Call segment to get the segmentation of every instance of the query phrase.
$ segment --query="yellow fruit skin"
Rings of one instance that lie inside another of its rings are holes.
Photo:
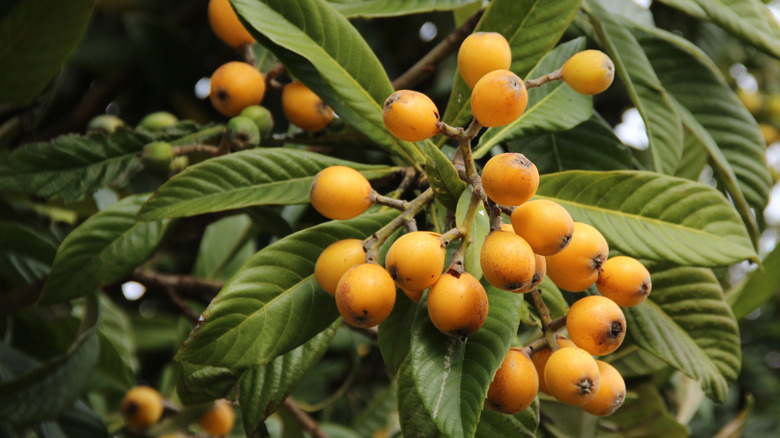
[[[560,252],[547,258],[547,275],[557,286],[570,292],[582,292],[596,282],[598,278],[603,265],[608,256],[609,248],[607,242],[599,231],[589,224],[575,222],[572,237],[568,246]]]
[[[535,368],[539,377],[539,390],[547,394],[550,394],[543,377],[546,365],[552,353],[551,348],[545,348],[545,349],[535,352],[531,358]],[[576,345],[570,340],[556,334],[556,340],[560,348],[576,347]]]
[[[255,41],[251,34],[246,30],[233,9],[228,0],[210,0],[208,7],[208,17],[209,23],[213,31],[218,38],[233,48],[238,48],[245,44],[251,44]]]
[[[536,269],[535,256],[530,246],[519,236],[512,232],[497,230],[490,233],[484,240],[480,253],[480,264],[483,274],[490,284],[502,290],[513,291],[526,288],[533,280]]]
[[[129,390],[125,395],[120,404],[120,413],[126,425],[132,429],[140,430],[156,424],[162,416],[164,408],[163,398],[158,391],[153,388],[146,386],[138,386]]]
[[[384,103],[383,120],[388,130],[399,139],[407,141],[421,141],[432,137],[438,133],[437,124],[441,118],[434,102],[425,94],[411,90],[399,90],[390,95]]]
[[[595,50],[585,50],[574,55],[565,62],[562,68],[562,75],[563,79],[571,88],[580,93],[588,95],[594,95],[604,91],[613,83],[615,69],[614,65],[609,57],[601,51]]]
[[[214,107],[221,113],[230,117],[237,116],[244,108],[261,103],[264,97],[266,87],[263,75],[252,65],[242,62],[233,61],[222,65],[212,74],[210,81],[210,99]]]
[[[521,350],[510,349],[493,379],[489,387],[486,401],[486,405],[496,411],[508,414],[515,414],[528,408],[535,400],[539,387],[539,377],[532,361]]]
[[[652,290],[651,276],[647,268],[634,258],[626,256],[615,256],[607,260],[603,266],[603,270],[596,283],[598,289],[600,293],[622,307],[632,307],[640,304],[645,300]]]
[[[595,359],[586,351],[578,348],[562,348],[552,353],[545,366],[544,373],[545,384],[550,394],[562,403],[574,406],[581,406],[593,400],[600,385],[600,376],[598,366]]]
[[[512,292],[517,293],[525,293],[529,292],[533,290],[542,282],[546,275],[546,258],[538,254],[534,254],[535,258],[535,268],[533,276],[531,280],[527,286],[512,290]]]
[[[331,295],[335,294],[337,284],[342,275],[351,267],[365,262],[366,253],[363,247],[363,241],[356,239],[345,239],[333,243],[326,248],[319,256],[315,264],[315,278],[322,289]]]
[[[511,49],[509,43],[501,34],[494,32],[475,32],[468,36],[462,43],[457,56],[458,69],[467,85],[472,88],[483,75],[495,70],[506,70],[510,68],[512,57]]]
[[[211,409],[205,412],[197,422],[205,432],[212,436],[223,436],[228,434],[233,429],[235,421],[235,414],[234,409],[230,402],[223,399],[215,401]]]
[[[433,285],[440,277],[444,268],[446,252],[438,233],[424,231],[417,231],[405,234],[393,242],[385,257],[385,267],[400,289],[408,292],[421,291]]]
[[[489,198],[500,205],[511,206],[518,206],[529,200],[536,192],[539,186],[539,173],[536,165],[522,154],[518,153],[503,153],[493,157],[485,164],[481,175],[484,191]]]
[[[564,207],[553,201],[542,199],[528,201],[515,208],[511,215],[512,224],[514,231],[528,242],[536,254],[547,256],[556,254],[568,246],[574,229],[574,223],[572,217]]]
[[[474,85],[471,97],[471,104],[473,116],[485,127],[498,127],[508,125],[520,117],[526,108],[528,99],[527,91],[523,80],[509,70],[495,70],[486,74]]]
[[[331,122],[334,117],[333,111],[321,98],[305,85],[300,82],[296,81],[285,85],[282,91],[281,100],[282,108],[286,118],[293,124],[306,131],[315,132],[323,130]]]
[[[395,284],[390,276],[383,267],[372,263],[364,263],[352,267],[342,276],[338,283],[335,295],[337,307],[345,322],[356,327],[369,328],[377,325],[384,321],[391,312],[395,304],[396,294]]]
[[[622,344],[626,330],[626,319],[620,307],[611,300],[605,297],[597,295],[591,295],[579,299],[571,306],[566,319],[566,324],[570,339],[580,348],[596,356],[602,356],[613,352]]]
[[[469,336],[481,328],[487,317],[489,307],[487,293],[479,281],[469,273],[465,272],[457,276],[445,272],[428,293],[427,308],[431,321],[438,330],[449,336],[462,338]]]
[[[345,220],[353,218],[365,212],[371,205],[371,186],[367,179],[357,170],[344,166],[331,166],[319,172],[314,178],[310,193],[310,201],[316,210],[329,219]]]
[[[603,361],[597,360],[601,381],[599,388],[593,400],[581,406],[583,410],[593,415],[600,416],[606,416],[610,415],[620,408],[625,400],[626,390],[625,382],[619,371],[610,364]]]

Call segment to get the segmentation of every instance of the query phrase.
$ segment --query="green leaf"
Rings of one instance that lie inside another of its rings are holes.
[[[686,438],[691,436],[687,427],[676,420],[674,416],[669,412],[664,399],[656,388],[649,384],[641,385],[636,391],[638,396],[627,400],[621,408],[608,418],[615,423],[620,431],[625,431],[628,436],[676,438]]]
[[[231,277],[250,256],[256,252],[255,245],[251,239],[253,232],[252,220],[246,215],[236,215],[221,219],[211,224],[204,231],[193,270],[194,275],[202,278],[215,279],[225,281]]]
[[[188,340],[175,356],[178,361],[233,369],[266,364],[278,356],[299,346],[329,326],[339,315],[333,298],[318,286],[313,275],[314,264],[322,250],[335,241],[348,238],[364,238],[375,232],[398,214],[394,210],[385,213],[364,214],[352,220],[327,222],[290,235],[269,245],[254,255],[224,287],[203,313],[201,322],[193,331]]]
[[[65,62],[76,48],[86,29],[96,2],[95,0],[77,0],[65,2],[54,0],[23,0],[0,20],[0,107],[3,103],[18,106],[27,105],[42,92],[60,70]]]
[[[292,3],[287,0],[232,0],[233,6],[247,24],[247,28],[261,44],[273,52],[291,74],[319,95],[346,122],[364,134],[371,140],[408,164],[416,166],[424,160],[422,152],[416,144],[399,140],[386,129],[382,116],[382,104],[395,91],[383,67],[367,43],[356,29],[331,5],[323,0],[300,0]]]
[[[218,367],[193,365],[184,363],[182,366],[180,375],[176,383],[176,392],[184,405],[191,405],[209,402],[221,398],[225,398],[229,391],[235,386],[239,379],[239,375],[226,368]]]
[[[552,2],[544,0],[493,0],[489,4],[474,32],[485,31],[492,31],[500,33],[507,39],[512,49],[512,63],[510,69],[523,79],[546,53],[553,49],[574,18],[580,6],[580,0],[560,0]],[[452,126],[465,126],[471,118],[470,101],[471,90],[465,83],[460,75],[456,74],[443,120]]]
[[[77,400],[72,407],[63,412],[57,419],[57,424],[65,436],[72,438],[106,438],[110,435],[101,417],[91,410],[89,406],[81,400]]]
[[[643,349],[653,354],[691,378],[699,381],[707,396],[719,403],[725,401],[729,386],[738,376],[741,364],[741,350],[738,326],[734,315],[725,300],[723,290],[711,269],[690,267],[651,268],[652,292],[647,301],[636,307],[624,309],[630,339]]]
[[[700,20],[712,21],[733,36],[776,58],[780,58],[780,29],[774,17],[766,5],[757,0],[659,0],[660,2],[676,8]]]
[[[537,398],[529,408],[519,413],[512,415],[505,414],[486,409],[483,413],[478,426],[475,437],[480,438],[514,438],[519,437],[534,438],[539,425],[539,403]]]
[[[77,298],[92,293],[101,286],[120,280],[135,268],[150,257],[160,243],[169,225],[169,221],[137,222],[135,217],[138,210],[149,195],[137,195],[125,198],[91,217],[72,232],[63,242],[58,250],[50,273],[43,287],[39,300],[39,304],[45,305]]]
[[[456,208],[460,195],[466,187],[466,183],[461,179],[451,160],[437,147],[431,141],[424,141],[423,146],[426,156],[426,161],[425,170],[428,181],[433,189],[436,197],[443,205],[452,210]]]
[[[108,136],[98,133],[93,133],[86,136],[67,134],[47,142],[26,144],[10,154],[4,167],[0,167],[0,190],[15,191],[70,202],[108,186],[123,187],[134,173],[141,168],[139,154],[145,144],[149,143],[152,139],[150,135],[121,128]]]
[[[436,11],[452,10],[473,2],[475,0],[397,0],[393,1],[379,0],[327,0],[333,7],[345,16],[349,18],[358,17],[378,17],[397,16]]]
[[[465,340],[449,337],[438,331],[429,320],[426,306],[419,306],[412,332],[411,346],[409,359],[414,384],[426,412],[443,435],[451,437],[467,437],[474,436],[482,411],[490,382],[505,356],[517,331],[523,297],[519,294],[510,293],[487,286],[490,305],[488,317],[482,328]],[[403,418],[407,406],[399,406]]]
[[[649,59],[636,39],[621,19],[602,7],[597,0],[590,0],[586,2],[590,7],[590,20],[603,47],[614,63],[618,75],[625,86],[630,98],[643,118],[649,142],[649,148],[654,169],[660,173],[673,174],[680,160],[682,153],[683,132],[681,123],[671,99],[658,78]]]
[[[34,228],[23,224],[7,221],[0,221],[0,281],[4,282],[9,288],[19,288],[43,277],[49,268],[56,252],[56,243]]]
[[[98,327],[98,334],[100,338],[100,354],[96,369],[103,381],[110,384],[116,395],[120,396],[134,384],[135,370],[137,366],[135,346],[131,336],[127,335],[133,330],[129,319],[123,309],[104,296],[99,296],[101,318]]]
[[[401,428],[404,436],[415,437],[425,437],[436,438],[444,436],[439,431],[426,409],[423,403],[420,392],[415,383],[413,376],[413,369],[411,360],[408,356],[402,363],[399,369],[398,384],[398,409]]]
[[[517,119],[508,125],[489,129],[480,137],[479,144],[474,150],[473,154],[476,159],[483,156],[492,148],[500,143],[543,132],[563,131],[573,127],[589,119],[593,114],[592,99],[588,96],[578,93],[562,81],[555,81],[544,85],[528,90],[528,104],[524,113]],[[544,56],[537,66],[528,74],[528,78],[538,78],[559,69],[572,55],[584,49],[585,45],[585,38],[579,38],[560,45]]]
[[[780,245],[777,245],[762,261],[758,268],[748,275],[747,279],[729,291],[727,298],[737,319],[741,319],[774,297],[778,290],[777,285],[780,284]]]
[[[542,176],[537,197],[550,199],[563,205],[577,221],[586,222],[596,227],[608,241],[612,248],[639,258],[660,261],[668,261],[679,265],[722,266],[757,257],[745,228],[732,206],[718,191],[707,185],[679,178],[641,171],[612,171],[606,172],[568,171]]]
[[[508,142],[508,149],[513,152],[522,153],[535,163],[540,174],[544,174],[568,170],[621,170],[630,168],[631,154],[628,148],[617,137],[612,129],[601,117],[596,116],[568,130],[527,137],[523,139]]]
[[[245,431],[247,436],[252,436],[258,425],[263,423],[265,419],[277,410],[291,392],[303,379],[326,352],[341,322],[339,318],[332,325],[302,345],[276,358],[267,364],[247,369],[242,373],[239,384],[239,397],[241,401],[242,417]]]
[[[374,396],[364,410],[357,415],[352,422],[352,429],[362,436],[373,436],[377,433],[380,434],[396,424],[394,415],[397,411],[397,390],[396,385],[392,382]]]
[[[390,315],[378,326],[378,343],[385,365],[392,376],[397,374],[402,364],[407,358],[410,346],[411,329],[417,310],[418,304],[407,297],[400,289],[397,293],[395,305]]]
[[[369,179],[377,178],[395,172],[396,168],[377,165],[366,165],[333,158],[323,155],[299,150],[281,148],[247,150],[210,159],[188,168],[162,185],[142,208],[139,214],[140,220],[154,220],[171,217],[191,216],[199,214],[241,208],[250,206],[274,204],[302,204],[308,202],[311,184],[318,171],[330,166],[342,165],[358,169]]]
[[[484,206],[480,203],[471,226],[469,237],[471,241],[464,255],[464,263],[466,271],[478,279],[481,279],[483,275],[480,262],[480,254],[483,243],[490,231],[490,221]],[[463,192],[459,198],[455,214],[456,226],[462,227],[471,199],[473,191],[472,186],[468,186]]]
[[[77,336],[67,352],[42,363],[36,361],[12,349],[4,344],[0,344],[0,362],[4,365],[10,360],[15,360],[18,364],[27,363],[13,379],[0,381],[0,420],[13,424],[25,424],[55,418],[65,409],[72,405],[82,393],[98,359],[99,341],[95,331],[98,318],[98,309],[96,301],[93,296],[87,300],[87,308]]]

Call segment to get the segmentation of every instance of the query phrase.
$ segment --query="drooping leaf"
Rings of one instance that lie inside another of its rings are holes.
[[[733,207],[718,191],[707,185],[679,178],[642,171],[612,171],[606,172],[568,171],[542,176],[537,196],[553,200],[564,206],[577,221],[590,223],[602,233],[613,248],[638,258],[676,263],[682,265],[709,266],[722,266],[748,259],[755,259],[756,255],[743,224]]]
[[[176,392],[183,404],[188,405],[203,403],[226,397],[229,391],[235,386],[239,379],[240,374],[235,373],[229,369],[221,367],[201,366],[183,363],[180,374],[176,384]]]
[[[393,1],[379,0],[327,0],[334,8],[347,17],[380,17],[405,15],[435,11],[449,10],[456,9],[467,4],[473,3],[475,0],[397,0]]]
[[[417,304],[406,296],[402,291],[398,291],[394,308],[390,315],[378,326],[378,343],[385,365],[390,373],[394,375],[399,372],[401,365],[408,356],[410,345],[411,329],[417,310]]]
[[[632,102],[636,107],[643,119],[649,142],[649,148],[654,169],[659,173],[673,174],[682,154],[683,129],[674,105],[659,80],[646,54],[621,18],[616,16],[601,6],[598,0],[588,0],[590,21],[605,51],[615,64],[616,73],[624,85]]]
[[[524,80],[527,75],[540,59],[554,47],[575,16],[580,6],[580,0],[562,0],[553,2],[542,0],[495,0],[490,2],[474,32],[489,31],[501,33],[508,41],[512,49],[512,63],[510,69]],[[469,99],[472,92],[458,73],[454,81],[449,101],[442,119],[452,126],[465,126],[471,118],[471,113]]]
[[[96,2],[95,0],[77,0],[65,2],[54,0],[26,0],[20,2],[8,13],[0,19],[0,104],[10,104],[16,106],[27,105],[42,92],[60,70],[65,62],[77,46],[86,29]]]
[[[0,421],[18,425],[53,419],[76,401],[83,391],[98,359],[99,340],[96,334],[96,326],[98,318],[98,309],[95,297],[86,300],[86,310],[77,336],[67,352],[42,363],[36,361],[4,344],[0,344],[0,363],[6,365],[8,360],[16,361],[16,367],[21,364],[23,368],[9,380],[0,381]]]
[[[154,220],[171,217],[187,216],[259,205],[278,204],[302,204],[308,202],[311,185],[314,177],[321,170],[332,165],[343,165],[357,169],[370,179],[390,174],[397,169],[385,166],[355,163],[305,151],[283,148],[269,148],[248,150],[210,159],[188,168],[165,183],[151,197],[141,210],[138,217],[142,220]]]
[[[50,304],[80,297],[94,292],[99,287],[119,280],[148,258],[155,250],[160,243],[171,221],[138,222],[135,217],[140,207],[147,199],[149,195],[138,195],[125,198],[91,217],[71,233],[63,242],[58,250],[50,273],[41,292],[39,304]]]
[[[539,403],[537,398],[529,408],[519,413],[511,415],[500,413],[487,409],[483,413],[478,426],[475,437],[480,438],[509,438],[520,437],[531,438],[536,437],[536,432],[539,425]]]
[[[436,197],[443,205],[450,209],[454,209],[457,205],[458,199],[463,191],[466,187],[466,183],[460,179],[459,175],[452,162],[441,150],[429,141],[424,141],[423,146],[426,156],[426,163],[425,170],[428,181],[433,189]]]
[[[776,295],[780,281],[780,244],[762,260],[760,266],[750,274],[745,280],[730,291],[727,297],[736,318],[740,319],[756,309]]]
[[[629,149],[617,137],[609,125],[601,117],[594,117],[568,130],[532,136],[517,140],[508,142],[509,151],[525,154],[536,165],[540,174],[544,174],[569,170],[621,170],[630,168],[631,156]]]
[[[314,264],[322,250],[335,241],[347,238],[366,238],[394,218],[398,212],[391,212],[364,214],[352,220],[327,222],[290,235],[264,248],[254,255],[224,287],[202,315],[203,320],[195,329],[175,357],[177,361],[222,367],[239,368],[266,364],[280,355],[301,345],[333,323],[338,314],[334,299],[317,285],[313,275]]]
[[[300,383],[310,370],[324,355],[341,322],[339,318],[332,325],[302,345],[276,358],[267,364],[246,369],[242,374],[239,383],[239,397],[241,401],[242,419],[247,436],[253,436],[258,425],[279,408],[290,393]]]
[[[252,222],[247,215],[235,215],[220,220],[209,225],[203,233],[193,271],[194,275],[203,278],[208,278],[226,281],[237,271],[250,256],[256,252],[255,244],[251,239],[253,232]]]
[[[711,21],[716,24],[735,37],[776,58],[780,58],[780,27],[765,4],[757,0],[659,0],[660,2],[676,8],[700,20]]]
[[[100,354],[96,368],[96,372],[101,380],[111,387],[116,395],[121,394],[133,385],[135,372],[137,367],[135,346],[131,336],[127,336],[132,330],[128,316],[119,306],[109,299],[98,295],[100,307],[101,318],[97,328],[100,341]]]
[[[724,402],[730,384],[738,376],[741,364],[741,351],[738,325],[730,307],[725,300],[723,290],[713,272],[707,268],[687,267],[660,268],[651,268],[651,277],[653,288],[648,300],[636,307],[624,309],[628,326],[627,335],[639,346],[700,383],[707,396],[717,402]]]
[[[18,288],[28,284],[37,279],[41,278],[47,272],[56,252],[56,243],[32,227],[19,223],[7,221],[0,221],[0,281],[4,282],[11,288]]]
[[[66,202],[73,201],[107,186],[122,187],[136,171],[140,170],[140,160],[139,155],[144,145],[153,140],[148,134],[121,128],[110,135],[94,133],[84,136],[69,133],[47,142],[26,144],[10,154],[5,165],[0,167],[0,190],[5,190],[37,195],[45,198],[60,199]]]
[[[465,340],[448,337],[437,330],[430,321],[425,306],[420,306],[413,326],[409,360],[413,382],[425,410],[442,435],[469,437],[474,436],[483,409],[488,387],[511,344],[517,331],[523,297],[519,294],[508,293],[491,287],[487,287],[490,304],[488,317],[483,327]],[[407,406],[399,406],[403,418]]]
[[[247,24],[247,29],[286,66],[287,71],[319,95],[346,122],[364,134],[371,140],[407,164],[417,166],[425,160],[422,152],[416,144],[399,140],[386,129],[382,117],[382,104],[395,91],[383,67],[367,43],[347,19],[325,0],[304,0],[293,2],[285,0],[231,0],[238,13]]]
[[[555,81],[544,85],[528,90],[528,104],[526,109],[520,117],[508,125],[489,129],[480,137],[479,143],[473,152],[475,159],[483,156],[492,148],[500,143],[535,134],[567,130],[589,119],[593,113],[592,99],[588,96],[578,93],[562,81]],[[534,79],[557,70],[574,54],[582,50],[585,46],[585,38],[579,38],[560,45],[544,56],[528,75],[528,79]]]

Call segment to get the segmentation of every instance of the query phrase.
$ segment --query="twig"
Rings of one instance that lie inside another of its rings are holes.
[[[173,275],[157,273],[143,270],[139,268],[134,270],[128,277],[128,280],[139,282],[150,288],[159,289],[164,289],[170,287],[174,288],[178,294],[197,297],[206,302],[210,302],[223,287],[225,283],[214,281],[201,279],[185,275]]]
[[[202,153],[215,156],[219,154],[219,148],[215,146],[199,143],[194,143],[172,147],[174,156],[186,155],[194,153]]]
[[[527,80],[524,81],[524,84],[527,89],[538,87],[545,84],[553,81],[562,79],[562,70],[558,69],[539,78]]]
[[[303,428],[316,438],[329,438],[319,427],[317,423],[313,418],[300,408],[296,402],[291,397],[287,397],[284,401],[284,405],[295,418]]]

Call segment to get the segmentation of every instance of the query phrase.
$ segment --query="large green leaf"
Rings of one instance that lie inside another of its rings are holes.
[[[758,0],[659,0],[660,2],[681,10],[697,19],[712,21],[732,35],[764,52],[780,59],[780,27],[766,5]]]
[[[335,241],[348,238],[364,238],[372,234],[397,215],[396,210],[382,213],[365,214],[351,220],[327,222],[290,235],[266,247],[253,256],[225,286],[204,312],[201,321],[176,356],[177,361],[231,368],[240,368],[266,364],[280,355],[301,345],[330,325],[339,315],[333,297],[321,290],[313,276],[314,265],[321,251]]]
[[[4,344],[0,344],[0,364],[7,369],[16,370],[14,377],[0,381],[0,421],[16,424],[25,424],[54,418],[65,409],[73,404],[83,392],[91,373],[98,359],[99,341],[95,331],[98,318],[97,300],[93,297],[86,301],[86,311],[77,336],[68,351],[41,364]]]
[[[426,413],[436,425],[440,433],[449,437],[474,437],[483,408],[489,385],[509,348],[517,330],[523,298],[521,294],[516,294],[487,287],[490,304],[488,317],[482,328],[465,340],[449,337],[438,331],[429,320],[426,306],[419,306],[412,330],[409,367],[415,387]],[[401,416],[410,415],[403,412],[410,407],[400,405]]]
[[[282,62],[290,73],[320,96],[344,120],[379,145],[408,164],[416,166],[424,160],[422,152],[416,144],[399,140],[386,129],[382,116],[382,106],[387,97],[395,91],[383,67],[367,43],[347,19],[325,0],[232,0],[232,4],[245,22],[250,32]]]
[[[23,224],[7,221],[0,221],[0,278],[9,288],[18,288],[28,284],[37,279],[41,278],[47,272],[56,252],[56,243],[34,228]]]
[[[513,152],[522,153],[535,163],[540,174],[544,174],[568,170],[621,170],[630,168],[631,154],[627,147],[619,140],[610,126],[601,118],[596,116],[568,130],[543,134],[508,142],[508,149]]]
[[[478,426],[475,437],[480,438],[516,438],[521,437],[530,438],[534,438],[539,425],[539,404],[537,399],[529,408],[519,413],[512,415],[505,414],[486,409],[483,413]]]
[[[729,386],[738,376],[741,364],[741,351],[738,325],[716,276],[710,269],[691,267],[651,268],[653,289],[647,301],[639,306],[624,309],[628,326],[627,335],[638,345],[700,383],[702,388],[709,397],[718,402],[724,402]]]
[[[437,147],[431,141],[424,141],[423,146],[426,156],[425,170],[428,181],[433,189],[436,197],[441,203],[451,210],[456,208],[460,195],[466,187],[466,183],[461,179],[451,160]]]
[[[303,379],[314,365],[320,360],[325,353],[340,324],[338,318],[331,326],[302,345],[276,358],[267,364],[254,367],[247,369],[242,373],[239,384],[239,397],[241,401],[242,419],[246,436],[254,436],[256,429],[264,420],[278,409],[289,394]]]
[[[639,258],[670,262],[683,265],[710,266],[722,266],[756,257],[749,236],[733,207],[721,194],[710,186],[680,178],[641,171],[612,171],[606,172],[569,171],[542,176],[537,196],[554,200],[564,206],[577,221],[590,223],[604,235],[613,248]]]
[[[560,0],[552,2],[544,0],[492,0],[474,31],[491,31],[500,33],[506,37],[512,49],[512,64],[510,69],[523,79],[545,54],[549,52],[558,42],[562,34],[569,26],[579,8],[580,0]],[[451,94],[443,117],[444,121],[454,126],[465,126],[471,118],[470,101],[471,91],[458,73],[454,81]]]
[[[209,225],[204,231],[193,270],[195,276],[225,281],[229,279],[244,263],[250,256],[256,252],[256,247],[252,238],[254,233],[252,221],[248,215],[236,215],[224,218]]]
[[[516,139],[529,135],[545,132],[563,131],[573,127],[589,119],[593,114],[592,99],[588,96],[578,93],[562,81],[556,81],[528,90],[528,105],[524,113],[517,119],[508,125],[489,129],[480,137],[479,143],[473,153],[476,158],[480,158],[499,143]],[[585,38],[579,38],[558,46],[544,57],[534,69],[528,74],[529,79],[543,76],[558,69],[574,54],[585,48]]]
[[[392,1],[382,0],[327,0],[334,8],[347,17],[373,17],[396,16],[427,12],[456,9],[464,5],[475,2],[475,0],[396,0]]]
[[[148,134],[121,128],[109,136],[99,133],[93,133],[86,136],[67,134],[47,142],[27,144],[11,153],[5,165],[0,167],[0,190],[14,191],[31,194],[47,198],[57,198],[67,202],[73,201],[107,186],[122,187],[140,167],[139,154],[144,145],[153,140]]]
[[[420,392],[415,383],[412,370],[411,360],[408,356],[400,365],[398,375],[398,409],[401,428],[404,436],[415,437],[425,437],[436,438],[444,436],[439,430],[426,410],[422,400]]]
[[[761,265],[748,276],[747,279],[729,291],[727,298],[730,305],[737,318],[742,318],[759,307],[766,302],[776,296],[780,282],[780,245],[777,245],[762,261]]]
[[[417,304],[406,296],[402,291],[398,291],[394,308],[389,317],[378,326],[378,343],[385,365],[391,374],[395,375],[399,370],[402,364],[408,356],[410,345],[411,329],[417,310]]]
[[[49,304],[73,299],[92,293],[101,286],[120,280],[149,257],[161,242],[169,224],[168,220],[149,222],[138,222],[135,217],[140,207],[147,199],[149,195],[136,195],[124,199],[89,218],[69,235],[59,247],[50,273],[41,292],[39,304]]]
[[[181,365],[181,370],[176,385],[176,392],[183,404],[188,405],[203,403],[226,397],[229,391],[235,386],[240,376],[229,369],[221,367],[201,366],[186,363]]]
[[[355,163],[329,157],[321,154],[286,148],[269,148],[248,150],[210,159],[188,168],[162,185],[142,208],[139,214],[140,220],[153,220],[171,217],[187,216],[259,205],[278,204],[302,204],[308,202],[311,184],[318,171],[333,165],[343,165],[357,169],[370,179],[387,175],[397,170],[390,167]]]
[[[94,380],[100,380],[104,387],[110,387],[116,396],[120,396],[134,384],[134,377],[137,364],[136,350],[132,337],[127,335],[133,330],[129,318],[122,308],[105,296],[99,295],[99,299],[101,318],[98,325],[98,333],[100,340],[100,354],[96,368],[96,375]],[[104,393],[109,392],[103,388]]]
[[[643,118],[649,142],[649,147],[654,169],[660,173],[673,174],[682,155],[683,133],[682,126],[673,103],[657,77],[652,65],[636,39],[622,20],[600,5],[598,0],[588,0],[590,21],[602,45],[615,64],[617,74],[625,86],[631,100]]]
[[[74,50],[84,34],[95,4],[96,0],[76,0],[65,2],[57,0],[23,0],[0,20],[0,104],[26,105],[39,95],[51,81]]]
[[[728,191],[745,222],[757,234],[754,216],[750,209],[762,210],[766,205],[772,182],[765,155],[766,146],[756,122],[728,85],[718,69],[701,50],[686,40],[675,35],[655,29],[639,32],[638,39],[658,74],[660,80],[677,104],[684,124],[707,152],[716,176]]]

